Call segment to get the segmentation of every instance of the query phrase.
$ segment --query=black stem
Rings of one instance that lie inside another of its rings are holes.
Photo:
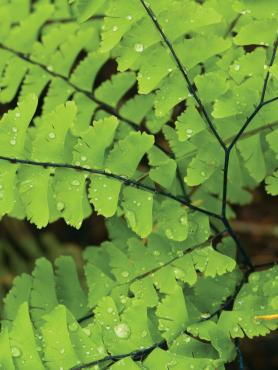
[[[146,3],[144,0],[140,0],[140,1],[148,14],[152,20],[156,28],[160,34],[163,40],[169,49],[176,64],[187,84],[188,89],[190,93],[194,98],[199,108],[203,114],[210,128],[214,134],[223,149],[225,150],[226,146],[224,142],[218,133],[212,122],[210,117],[205,108],[201,100],[198,96],[193,85],[190,80],[187,73],[186,69],[183,65],[175,51],[173,46],[167,37],[157,19],[151,8]]]
[[[116,362],[122,359],[127,357],[131,357],[134,361],[138,361],[142,359],[141,358],[146,356],[150,354],[153,350],[157,348],[161,348],[165,347],[166,343],[165,339],[162,342],[156,343],[151,346],[147,348],[136,351],[131,352],[129,353],[117,355],[110,355],[98,360],[78,366],[73,367],[69,370],[79,370],[88,368],[99,365],[105,362],[109,361]]]
[[[137,130],[139,125],[129,119],[124,117],[120,114],[119,114],[115,108],[100,100],[95,97],[94,94],[87,90],[83,89],[79,87],[73,83],[65,76],[61,74],[51,70],[41,63],[30,58],[23,53],[19,51],[13,49],[1,43],[0,44],[0,48],[9,52],[15,55],[19,58],[33,65],[37,66],[41,68],[46,72],[53,77],[62,79],[66,84],[76,91],[84,95],[97,104],[101,110],[113,115],[122,121],[128,124]]]
[[[142,183],[132,179],[127,178],[123,176],[97,169],[93,169],[75,165],[64,163],[41,162],[25,159],[13,158],[5,156],[0,156],[0,160],[7,161],[14,164],[19,164],[37,166],[47,168],[63,168],[95,174],[120,181],[127,186],[132,186],[136,188],[151,192],[151,193],[169,198],[178,202],[186,206],[192,210],[197,211],[216,218],[221,220],[221,217],[217,214],[201,208],[194,205],[191,202],[184,199],[183,196],[176,196],[169,192],[160,190],[156,188]]]
[[[242,352],[240,346],[240,341],[238,337],[235,341],[236,349],[237,353],[237,357],[238,361],[239,370],[245,370],[244,360]]]

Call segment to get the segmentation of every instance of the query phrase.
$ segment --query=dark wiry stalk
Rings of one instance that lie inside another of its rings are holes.
[[[221,314],[221,312],[227,308],[231,305],[232,305],[239,293],[242,287],[247,281],[249,274],[250,276],[251,271],[249,270],[247,270],[240,281],[236,286],[234,291],[226,300],[220,307],[213,312],[207,317],[205,318],[203,318],[199,321],[207,321],[220,314]]]
[[[70,81],[69,78],[53,71],[49,70],[45,65],[41,63],[31,59],[26,55],[7,46],[0,43],[0,48],[9,52],[15,55],[26,62],[41,68],[51,76],[53,77],[62,79],[66,83],[73,89],[77,92],[81,93],[97,104],[98,104],[98,109],[106,112],[113,115],[123,122],[127,123],[131,127],[138,132],[140,130],[139,125],[133,121],[122,116],[116,109],[102,101],[96,98],[93,93],[90,92],[79,87]],[[188,200],[185,189],[184,182],[180,173],[179,169],[177,169],[177,177],[181,187],[184,197]],[[166,150],[161,146],[155,142],[155,146],[160,149],[164,153],[171,158],[174,158],[174,155]]]
[[[223,181],[222,204],[222,220],[230,234],[236,243],[247,265],[253,270],[254,268],[252,264],[250,259],[246,253],[243,247],[239,241],[226,216],[227,201],[228,185],[228,178],[229,166],[230,154],[233,148],[244,132],[259,112],[264,106],[273,102],[277,100],[277,97],[264,101],[270,75],[268,71],[264,80],[263,86],[259,103],[251,114],[247,119],[241,128],[235,136],[227,148],[225,152],[224,168]],[[273,65],[275,58],[277,50],[277,46],[278,42],[275,40],[272,56],[269,65],[270,68]]]
[[[269,71],[268,71],[264,80],[263,86],[262,90],[259,104],[257,105],[252,113],[247,119],[245,123],[244,123],[242,127],[229,145],[228,149],[230,152],[243,133],[255,117],[261,109],[262,107],[275,101],[278,99],[278,97],[275,97],[266,101],[264,100],[265,98],[266,91],[268,84],[270,75]],[[276,39],[274,43],[274,46],[272,56],[269,64],[269,68],[273,65],[276,56],[278,44],[278,39]]]
[[[152,20],[156,28],[160,34],[163,40],[169,49],[179,69],[183,76],[186,81],[189,91],[193,96],[203,114],[208,124],[214,135],[223,149],[225,153],[225,158],[223,187],[222,208],[222,212],[221,219],[223,223],[231,232],[231,236],[234,240],[246,263],[250,267],[252,267],[252,264],[243,247],[236,236],[236,235],[229,224],[226,218],[227,187],[227,179],[229,159],[229,151],[225,143],[219,135],[212,122],[205,108],[197,94],[189,78],[186,70],[176,53],[173,46],[167,37],[162,28],[151,8],[146,4],[144,0],[139,0]]]
[[[162,264],[157,267],[138,275],[127,282],[118,284],[116,286],[118,287],[125,284],[132,285],[134,282],[139,281],[155,273],[177,261],[184,256],[192,252],[192,251],[205,246],[209,244],[213,245],[216,240],[217,240],[224,235],[228,231],[225,229],[220,232],[218,230],[217,234],[211,237],[207,240],[182,251],[181,255],[175,257]],[[93,311],[94,307],[86,314],[78,319],[77,318],[78,323],[81,323],[93,317],[94,315]]]
[[[151,353],[154,349],[159,348],[164,348],[167,344],[164,339],[162,342],[156,343],[149,347],[145,349],[131,352],[131,353],[124,354],[113,356],[107,356],[99,360],[98,360],[78,366],[71,368],[71,370],[79,370],[84,369],[110,361],[114,363],[122,359],[127,357],[131,357],[135,361],[140,361],[144,357]],[[200,322],[209,320],[219,314],[226,308],[232,304],[239,293],[242,287],[246,281],[251,271],[247,271],[239,283],[236,287],[234,293],[228,298],[224,304],[223,304],[214,312],[208,317],[200,320]],[[91,315],[89,318],[93,316]]]
[[[208,122],[214,134],[225,151],[224,174],[223,188],[222,211],[220,218],[229,234],[235,241],[238,248],[243,255],[245,264],[248,266],[248,269],[230,297],[215,311],[208,317],[200,321],[203,321],[209,320],[215,316],[220,314],[224,309],[228,307],[233,303],[254,267],[251,262],[243,247],[239,241],[236,234],[229,223],[226,217],[227,189],[228,191],[228,169],[231,150],[248,126],[263,106],[277,100],[278,97],[269,100],[265,102],[264,99],[269,77],[269,72],[265,79],[260,102],[233,140],[228,148],[219,136],[208,116]],[[148,13],[170,50],[179,68],[187,82],[189,90],[192,93],[204,114],[207,120],[206,112],[203,106],[195,92],[192,86],[185,70],[178,58],[171,44],[165,35],[161,27],[151,9],[146,4],[143,0],[140,1]],[[135,361],[147,355],[156,348],[165,346],[166,342],[162,341],[161,343],[155,344],[149,348],[118,356],[108,356],[101,360],[96,361],[76,367],[72,368],[72,370],[80,370],[109,361],[116,362],[123,358],[130,357],[134,359]],[[244,366],[242,354],[237,340],[236,345],[240,370],[244,370]],[[274,61],[277,48],[277,40],[276,42],[270,65],[272,65]]]
[[[240,346],[240,340],[237,338],[235,341],[236,348],[238,361],[239,370],[245,370],[245,368],[243,356]]]
[[[269,79],[270,75],[270,71],[268,69],[268,71],[265,78],[261,95],[261,98],[260,103],[263,103],[265,100],[265,96]],[[274,45],[274,47],[271,59],[269,65],[269,69],[272,65],[273,66],[275,59],[277,51],[278,43],[278,39],[276,39]]]
[[[166,343],[166,341],[164,340],[151,346],[147,348],[136,351],[134,351],[129,353],[118,355],[112,355],[106,356],[106,357],[99,360],[93,361],[89,363],[78,366],[73,367],[69,370],[79,370],[93,367],[104,363],[110,361],[114,363],[120,360],[125,358],[130,357],[135,361],[137,361],[146,356],[150,354],[153,350],[157,348],[161,348],[165,347]]]
[[[178,202],[186,206],[194,211],[198,211],[205,214],[216,218],[221,220],[221,217],[214,213],[196,206],[191,203],[183,198],[183,196],[176,196],[169,192],[163,191],[151,186],[147,185],[135,180],[127,178],[123,176],[108,172],[103,170],[93,169],[75,165],[64,163],[41,162],[32,160],[15,158],[4,156],[0,156],[0,160],[7,161],[14,164],[19,164],[36,166],[48,168],[62,168],[76,170],[107,177],[121,182],[125,185],[134,187],[143,190],[148,191],[154,194],[163,196],[169,198]]]
[[[23,53],[15,50],[7,46],[0,43],[0,48],[9,52],[15,55],[26,62],[39,67],[53,77],[62,79],[69,86],[76,91],[86,96],[91,100],[95,102],[99,107],[99,109],[113,115],[123,122],[125,122],[135,129],[138,129],[138,125],[131,120],[126,118],[119,114],[115,108],[98,99],[89,91],[83,89],[79,87],[70,81],[67,77],[63,75],[48,69],[45,65],[41,63],[30,58]]]
[[[140,1],[148,14],[152,20],[156,28],[160,34],[163,40],[169,49],[173,57],[175,62],[183,76],[187,84],[188,89],[194,98],[199,108],[203,114],[210,128],[223,149],[225,150],[226,146],[224,142],[218,133],[212,122],[210,117],[205,108],[201,100],[198,96],[194,88],[194,87],[189,78],[186,69],[179,58],[175,51],[173,46],[167,37],[157,19],[151,8],[148,6],[144,0],[140,0]]]

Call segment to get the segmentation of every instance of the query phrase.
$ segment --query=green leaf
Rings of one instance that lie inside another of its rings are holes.
[[[152,212],[153,198],[152,194],[146,192],[138,189],[125,188],[123,192],[123,201],[122,206],[125,212],[125,216],[131,229],[143,238],[147,236],[151,233],[153,224],[152,219]]]
[[[134,173],[138,165],[144,154],[150,150],[154,142],[153,136],[144,133],[142,134],[138,132],[134,133],[132,132],[124,139],[118,142],[109,154],[105,164],[106,168],[113,173],[129,177],[133,176]]]
[[[179,334],[185,329],[188,322],[188,315],[186,303],[181,289],[178,285],[175,290],[172,294],[167,295],[157,307],[156,314],[159,320],[159,327],[164,333],[163,335],[167,340],[172,341]],[[175,302],[175,305],[173,306],[172,302]]]
[[[266,189],[268,193],[274,196],[278,194],[278,171],[275,171],[273,175],[271,176],[266,177]]]
[[[7,328],[3,328],[1,331],[0,336],[0,363],[2,367],[9,370],[13,370],[15,369],[12,356],[11,351],[10,345],[8,332]]]
[[[11,330],[10,335],[11,351],[14,357],[14,362],[16,367],[24,369],[30,369],[30,366],[36,369],[41,370],[45,368],[41,360],[37,351],[38,342],[35,338],[31,321],[28,310],[28,306],[27,303],[23,303],[19,309]],[[24,339],[20,333],[25,333],[26,337]]]
[[[84,22],[94,15],[103,5],[105,3],[104,0],[95,0],[93,3],[87,0],[77,0],[76,2],[76,6],[78,14],[78,19],[80,22]]]
[[[236,266],[235,260],[216,251],[210,246],[204,248],[193,251],[192,256],[196,269],[204,273],[204,276],[209,276],[214,277],[217,275],[221,275],[226,272],[230,272],[234,270]]]
[[[238,150],[239,148],[240,153],[244,160],[245,165],[250,175],[258,182],[262,181],[266,175],[266,167],[261,142],[259,134],[258,136],[254,136],[241,141],[237,145]]]
[[[52,368],[58,368],[65,367],[70,368],[77,364],[79,360],[74,350],[73,344],[71,343],[67,321],[66,310],[64,306],[59,305],[54,308],[51,312],[44,316],[44,323],[41,327],[41,331],[44,341],[44,353],[45,361],[51,363]],[[55,330],[52,329],[55,325]]]
[[[234,42],[238,45],[268,45],[273,43],[275,38],[276,29],[277,27],[276,22],[273,18],[273,20],[256,20],[245,25],[240,29],[237,35],[234,39]],[[261,32],[257,32],[258,29]]]
[[[179,140],[183,142],[189,139],[195,135],[202,131],[206,128],[205,124],[203,120],[195,108],[196,107],[189,107],[183,114],[179,116],[177,121],[176,122],[176,128]]]
[[[162,202],[157,215],[157,225],[159,229],[169,239],[178,241],[182,241],[186,239],[188,235],[188,220],[187,213],[186,209],[176,202],[171,200],[166,200]]]

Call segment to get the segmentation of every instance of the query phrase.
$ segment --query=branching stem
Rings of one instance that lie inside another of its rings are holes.
[[[60,168],[76,170],[107,177],[121,182],[125,185],[134,187],[143,190],[148,191],[154,194],[158,195],[163,196],[176,201],[186,206],[192,210],[197,211],[212,217],[219,219],[221,219],[221,217],[215,213],[202,208],[196,206],[189,201],[185,200],[183,196],[176,196],[169,192],[157,189],[157,188],[147,185],[133,179],[127,178],[123,176],[112,173],[102,170],[97,169],[93,169],[75,165],[64,163],[43,162],[30,160],[26,159],[13,158],[6,156],[0,156],[0,160],[7,161],[13,164],[18,164],[29,165],[47,168]]]

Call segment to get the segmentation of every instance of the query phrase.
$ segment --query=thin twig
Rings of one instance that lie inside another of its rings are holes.
[[[0,48],[9,52],[15,55],[19,58],[31,64],[41,68],[43,70],[53,77],[62,79],[67,85],[76,91],[84,95],[97,104],[101,110],[113,115],[123,122],[125,122],[135,129],[138,129],[138,124],[131,120],[122,116],[123,115],[119,114],[115,108],[100,100],[95,97],[94,94],[87,90],[81,88],[76,85],[70,81],[67,77],[48,68],[43,64],[30,58],[23,53],[15,50],[1,43],[0,44]]]
[[[13,164],[18,164],[29,165],[47,168],[62,168],[76,170],[107,177],[121,182],[127,186],[132,186],[136,188],[151,192],[151,193],[169,198],[178,202],[186,206],[192,210],[197,211],[216,218],[218,219],[222,218],[217,214],[201,208],[194,205],[190,202],[184,199],[183,196],[176,196],[169,192],[163,191],[151,186],[142,183],[132,179],[127,178],[123,176],[108,172],[103,170],[93,169],[75,165],[64,163],[60,163],[44,162],[36,161],[25,159],[14,158],[5,156],[0,156],[0,160],[8,161]]]
[[[245,370],[245,368],[243,356],[240,346],[240,340],[238,337],[235,341],[236,348],[238,361],[239,370]]]
[[[171,53],[174,60],[178,68],[182,74],[187,84],[187,88],[194,98],[199,108],[203,114],[210,128],[214,134],[223,149],[225,150],[226,146],[224,142],[218,133],[212,122],[210,117],[203,104],[201,100],[198,96],[193,85],[190,80],[187,73],[186,69],[182,63],[174,49],[173,45],[171,43],[164,32],[155,15],[150,7],[144,0],[139,0],[145,9],[147,13],[153,22],[156,28],[160,34]]]
[[[158,348],[162,348],[166,345],[166,341],[164,339],[162,342],[156,343],[149,347],[144,349],[139,350],[124,354],[116,355],[110,355],[103,358],[99,360],[94,361],[79,366],[75,366],[70,369],[71,370],[80,370],[88,368],[102,364],[105,362],[109,361],[116,362],[124,358],[130,357],[134,360],[137,361],[149,354],[155,349]]]

